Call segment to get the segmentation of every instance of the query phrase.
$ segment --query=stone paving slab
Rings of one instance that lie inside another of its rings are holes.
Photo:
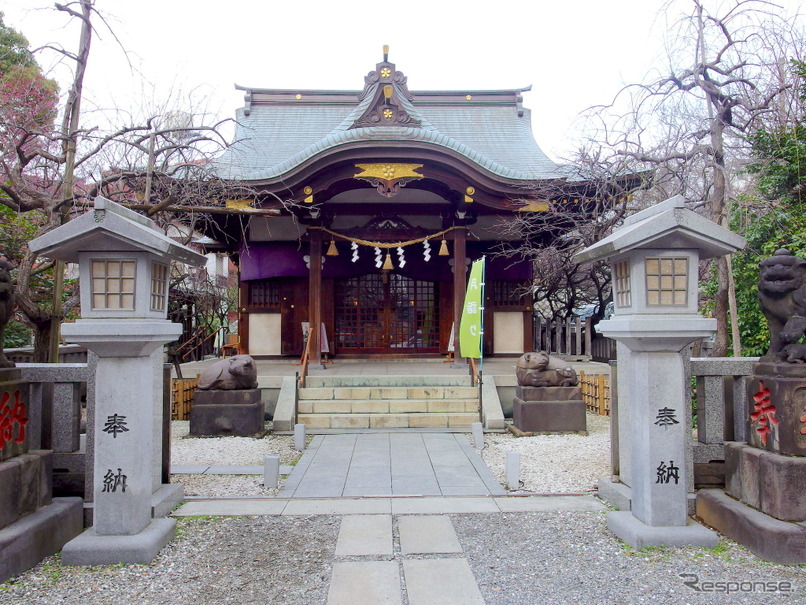
[[[450,514],[473,513],[492,513],[501,512],[492,498],[476,497],[444,498],[410,498],[392,499],[392,513],[396,515],[405,514]]]
[[[532,512],[555,511],[577,511],[598,512],[606,510],[606,506],[597,498],[593,496],[545,496],[533,497],[504,497],[494,498],[495,503],[502,512]]]
[[[402,554],[429,554],[462,553],[462,548],[450,518],[446,516],[403,516],[398,519],[398,530]]]
[[[403,560],[403,566],[409,605],[484,605],[484,600],[479,590],[472,572],[466,559],[421,559],[419,560]]]
[[[391,500],[387,498],[353,499],[287,500],[287,505],[283,511],[283,515],[344,515],[367,514],[391,514]]]
[[[197,500],[187,502],[174,512],[173,516],[237,516],[260,515],[278,515],[282,514],[288,503],[287,501],[266,498],[262,499],[231,499]]]
[[[402,601],[401,596],[399,564],[395,561],[360,561],[358,562],[338,562],[333,565],[330,588],[328,594],[327,605],[400,605]]]
[[[279,496],[291,498],[313,498],[375,496],[502,495],[506,493],[469,443],[465,434],[441,433],[389,433],[355,433],[335,435],[317,435],[303,454],[299,462],[292,470]]]
[[[263,475],[265,468],[263,465],[171,465],[171,474],[196,474],[219,475]],[[293,468],[291,465],[280,465],[279,472],[282,475],[289,475]]]
[[[174,512],[173,516],[193,516],[200,515],[223,516],[260,515],[412,515],[553,511],[581,511],[598,512],[607,509],[594,495],[578,496],[464,497],[424,497],[295,499],[267,497],[261,498],[203,498],[187,497],[188,501]]]
[[[337,556],[369,556],[373,555],[380,556],[386,555],[390,557],[393,553],[392,515],[351,515],[342,519],[335,552]],[[451,519],[445,518],[449,524]]]

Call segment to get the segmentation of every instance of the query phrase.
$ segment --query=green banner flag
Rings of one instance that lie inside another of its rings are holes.
[[[483,306],[485,257],[473,262],[471,269],[460,323],[459,336],[459,347],[460,357],[475,358],[481,358],[481,345],[483,330]]]

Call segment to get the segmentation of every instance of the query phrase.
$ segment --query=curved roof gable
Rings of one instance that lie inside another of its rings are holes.
[[[438,148],[473,163],[490,174],[504,180],[525,181],[564,178],[561,169],[545,155],[534,140],[529,111],[521,106],[523,89],[488,91],[408,91],[406,77],[385,57],[365,78],[365,86],[362,92],[239,88],[245,91],[245,107],[238,110],[234,143],[216,162],[222,178],[252,181],[276,180],[322,154],[346,147],[405,143]]]

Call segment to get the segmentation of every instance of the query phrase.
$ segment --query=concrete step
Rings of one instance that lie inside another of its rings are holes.
[[[375,428],[380,429],[403,428],[454,428],[458,427],[469,428],[472,423],[479,420],[478,413],[456,413],[378,414],[345,413],[341,414],[298,414],[297,422],[304,424],[310,429],[356,429]]]
[[[307,414],[357,413],[372,414],[431,413],[455,413],[476,412],[478,408],[478,399],[473,397],[468,399],[425,399],[379,400],[375,399],[337,400],[299,400],[297,412]]]
[[[429,386],[471,386],[471,376],[453,375],[427,375],[423,376],[401,375],[359,376],[306,376],[306,387],[367,387],[390,386],[418,387]]]
[[[299,389],[299,400],[398,400],[407,399],[422,399],[433,400],[478,398],[478,387],[464,386],[418,386],[406,387],[402,386],[394,387],[308,387]]]

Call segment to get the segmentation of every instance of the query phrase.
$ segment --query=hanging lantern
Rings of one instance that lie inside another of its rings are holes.
[[[439,256],[449,256],[449,253],[446,240],[443,238],[441,242],[440,249],[438,253]]]
[[[394,267],[391,260],[391,256],[389,252],[387,250],[385,261],[384,261],[382,269],[385,270],[392,270],[395,268]]]
[[[332,239],[329,245],[328,249],[326,253],[327,256],[338,256],[338,250],[336,246],[335,241]]]

